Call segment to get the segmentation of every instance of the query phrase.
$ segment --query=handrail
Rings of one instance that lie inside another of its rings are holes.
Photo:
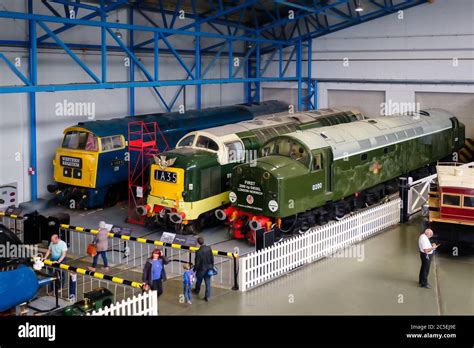
[[[194,252],[198,251],[199,248],[191,246],[187,246],[179,244],[163,242],[158,240],[153,240],[116,233],[109,232],[108,235],[111,238],[117,238],[128,241],[135,241],[140,243],[149,244],[153,244],[159,246],[172,247],[170,248],[188,250]],[[99,231],[96,229],[91,229],[83,227],[64,224],[59,225],[63,229],[67,229],[94,234],[95,236]],[[224,256],[231,258],[238,258],[239,254],[237,253],[221,251],[212,249],[212,253],[215,255]]]

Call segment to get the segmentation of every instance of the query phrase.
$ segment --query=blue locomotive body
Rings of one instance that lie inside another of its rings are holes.
[[[248,120],[260,115],[282,112],[288,110],[288,105],[279,101],[267,101],[257,104],[243,104],[188,111],[182,114],[178,112],[133,116],[118,119],[82,122],[74,126],[65,129],[63,142],[61,147],[57,149],[54,161],[54,185],[49,185],[48,190],[55,194],[56,202],[71,208],[82,208],[89,209],[106,205],[113,205],[118,201],[125,198],[128,175],[128,164],[134,167],[136,159],[128,153],[128,146],[127,141],[130,122],[142,121],[145,123],[156,122],[158,128],[156,136],[157,149],[163,150],[167,147],[173,148],[182,136],[192,131]]]

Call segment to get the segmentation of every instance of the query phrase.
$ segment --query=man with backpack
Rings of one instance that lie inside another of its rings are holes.
[[[199,237],[197,241],[200,246],[199,250],[196,252],[195,263],[193,270],[196,274],[196,285],[194,291],[195,294],[199,294],[203,278],[206,286],[204,301],[209,301],[211,293],[211,273],[214,268],[214,258],[212,250],[208,245],[204,245],[204,241],[203,237]]]

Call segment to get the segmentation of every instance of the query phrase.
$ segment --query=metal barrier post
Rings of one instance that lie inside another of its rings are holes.
[[[404,177],[400,177],[400,196],[401,200],[400,213],[400,223],[404,223],[408,222],[409,218],[408,209],[408,191],[409,189],[408,178]]]
[[[238,270],[237,263],[238,261],[235,255],[233,254],[232,258],[233,266],[234,280],[234,284],[232,288],[232,290],[239,290],[238,279]]]

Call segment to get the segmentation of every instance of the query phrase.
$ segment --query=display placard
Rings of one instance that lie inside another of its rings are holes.
[[[162,237],[161,235],[160,241],[166,243],[173,243],[174,240],[176,235],[175,233],[165,232],[163,232]]]

